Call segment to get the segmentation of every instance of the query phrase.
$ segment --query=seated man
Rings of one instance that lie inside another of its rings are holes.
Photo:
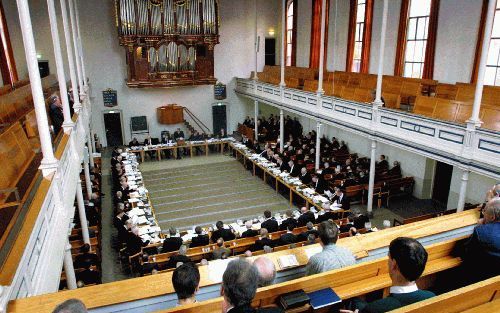
[[[272,213],[268,210],[267,209],[264,213],[264,215],[265,221],[261,223],[261,228],[263,228],[267,229],[268,232],[271,233],[275,232],[279,230],[278,223],[272,216]]]
[[[77,299],[69,299],[59,304],[52,312],[53,313],[86,313],[88,312],[86,307],[83,302]]]
[[[98,265],[96,264],[100,261],[99,260],[98,256],[94,253],[90,253],[90,248],[91,248],[89,244],[84,244],[80,249],[81,254],[77,255],[74,260],[74,267],[77,268],[84,268],[89,267],[93,265]]]
[[[307,225],[308,222],[315,223],[315,217],[314,213],[310,211],[307,207],[302,207],[301,210],[301,214],[298,219],[298,227],[302,227]]]
[[[322,207],[324,213],[319,215],[316,222],[319,223],[323,222],[324,221],[332,220],[334,221],[338,219],[339,218],[339,214],[331,210],[331,206],[330,205],[325,203]]]
[[[216,245],[217,245],[213,251],[212,255],[212,259],[214,260],[221,259],[225,259],[231,255],[231,250],[225,247],[223,238],[219,238],[216,243]]]
[[[199,290],[200,274],[198,268],[195,264],[191,263],[183,264],[175,269],[172,276],[172,283],[178,299],[178,305],[182,305],[194,303],[196,302],[196,294]]]
[[[182,238],[180,238],[176,229],[171,227],[170,229],[169,227],[169,237],[164,239],[164,241],[162,247],[162,253],[170,252],[179,250],[180,246],[184,243],[183,242]]]
[[[314,224],[311,222],[309,222],[306,224],[307,230],[298,235],[298,242],[305,241],[308,239],[311,234],[316,238],[320,237],[319,236],[319,232],[314,228]]]
[[[416,240],[412,238],[400,237],[395,239],[391,242],[389,247],[388,270],[392,281],[392,285],[390,289],[390,294],[388,297],[369,303],[354,300],[354,304],[357,311],[374,313],[391,311],[413,303],[415,303],[435,296],[431,291],[419,290],[416,284],[416,280],[420,277],[424,270],[427,262],[428,255],[424,247]]]
[[[212,232],[211,240],[214,244],[219,238],[223,238],[224,241],[228,241],[236,239],[234,233],[229,229],[225,229],[224,227],[224,223],[221,221],[217,221],[216,226],[217,230],[216,230]]]
[[[209,237],[207,234],[203,234],[203,231],[201,227],[200,226],[196,226],[195,229],[196,236],[194,236],[191,240],[190,248],[204,246],[209,244]]]
[[[295,228],[293,224],[288,224],[287,228],[287,232],[280,237],[279,242],[280,245],[288,245],[293,244],[298,242],[297,237],[293,232],[294,228]]]
[[[301,170],[299,177],[299,178],[303,184],[308,185],[311,183],[312,183],[312,179],[311,175],[307,172],[307,168],[306,167],[302,167]]]
[[[154,262],[150,263],[149,260],[149,256],[147,253],[143,253],[142,258],[142,263],[140,269],[140,275],[143,276],[147,274],[151,274],[153,271],[154,270],[158,271],[158,265]]]
[[[339,233],[337,226],[329,221],[326,221],[319,224],[318,231],[320,240],[323,247],[323,251],[311,257],[306,267],[306,275],[310,275],[319,273],[356,264],[355,258],[352,252],[345,248],[337,246],[336,245]]]
[[[245,222],[245,226],[247,230],[245,231],[241,234],[241,238],[255,237],[256,236],[259,234],[257,230],[252,229],[253,225],[252,220],[251,222],[250,220]]]
[[[279,227],[279,230],[286,230],[288,225],[290,224],[294,225],[294,228],[297,227],[297,222],[293,217],[293,213],[290,209],[286,211],[286,219],[284,219],[281,223]]]
[[[187,254],[187,247],[186,245],[182,245],[179,249],[178,254],[176,255],[171,256],[168,262],[167,263],[167,268],[175,268],[179,266],[179,264],[183,264],[190,263],[192,262],[186,254]]]
[[[268,286],[273,284],[276,277],[276,268],[272,260],[266,257],[259,257],[254,260],[253,264],[256,268],[258,272],[259,277],[258,282],[258,287],[263,287]]]
[[[467,275],[470,275],[469,280],[470,283],[486,279],[500,274],[500,269],[498,265],[500,262],[500,198],[496,197],[489,201],[486,205],[483,211],[484,216],[479,225],[474,228],[472,235],[465,245],[464,264]]]
[[[264,249],[265,246],[272,247],[270,248],[274,247],[275,244],[274,244],[273,240],[270,239],[269,236],[268,232],[266,228],[261,228],[260,231],[260,239],[256,240],[251,250],[254,251],[256,251]]]
[[[254,309],[251,307],[251,303],[256,293],[259,278],[257,268],[244,259],[237,258],[229,263],[223,275],[221,290],[221,296],[223,297],[222,310],[223,313],[260,313],[267,312],[271,313],[278,312],[282,312],[282,310],[278,308]]]
[[[340,188],[335,188],[335,195],[332,199],[333,204],[342,209],[348,211],[346,210],[350,210],[350,199],[345,195],[343,190]]]

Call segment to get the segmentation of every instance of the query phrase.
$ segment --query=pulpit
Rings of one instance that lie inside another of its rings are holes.
[[[175,104],[171,104],[160,107],[157,108],[157,115],[158,123],[163,124],[169,125],[182,123],[184,122],[183,111],[183,107]]]

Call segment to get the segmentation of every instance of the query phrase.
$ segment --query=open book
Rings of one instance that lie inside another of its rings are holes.
[[[292,267],[299,266],[299,264],[295,255],[291,254],[290,255],[286,255],[278,257],[278,263],[280,267],[280,269],[284,269]]]

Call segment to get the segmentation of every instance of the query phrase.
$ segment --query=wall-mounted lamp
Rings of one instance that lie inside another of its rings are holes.
[[[274,37],[275,33],[275,32],[274,28],[270,28],[268,31],[268,35],[272,37]]]

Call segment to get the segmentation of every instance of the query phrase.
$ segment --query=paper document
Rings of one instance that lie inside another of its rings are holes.
[[[221,283],[223,275],[226,269],[228,264],[232,259],[227,259],[223,260],[220,260],[210,261],[208,265],[208,269],[209,279],[214,283]]]

